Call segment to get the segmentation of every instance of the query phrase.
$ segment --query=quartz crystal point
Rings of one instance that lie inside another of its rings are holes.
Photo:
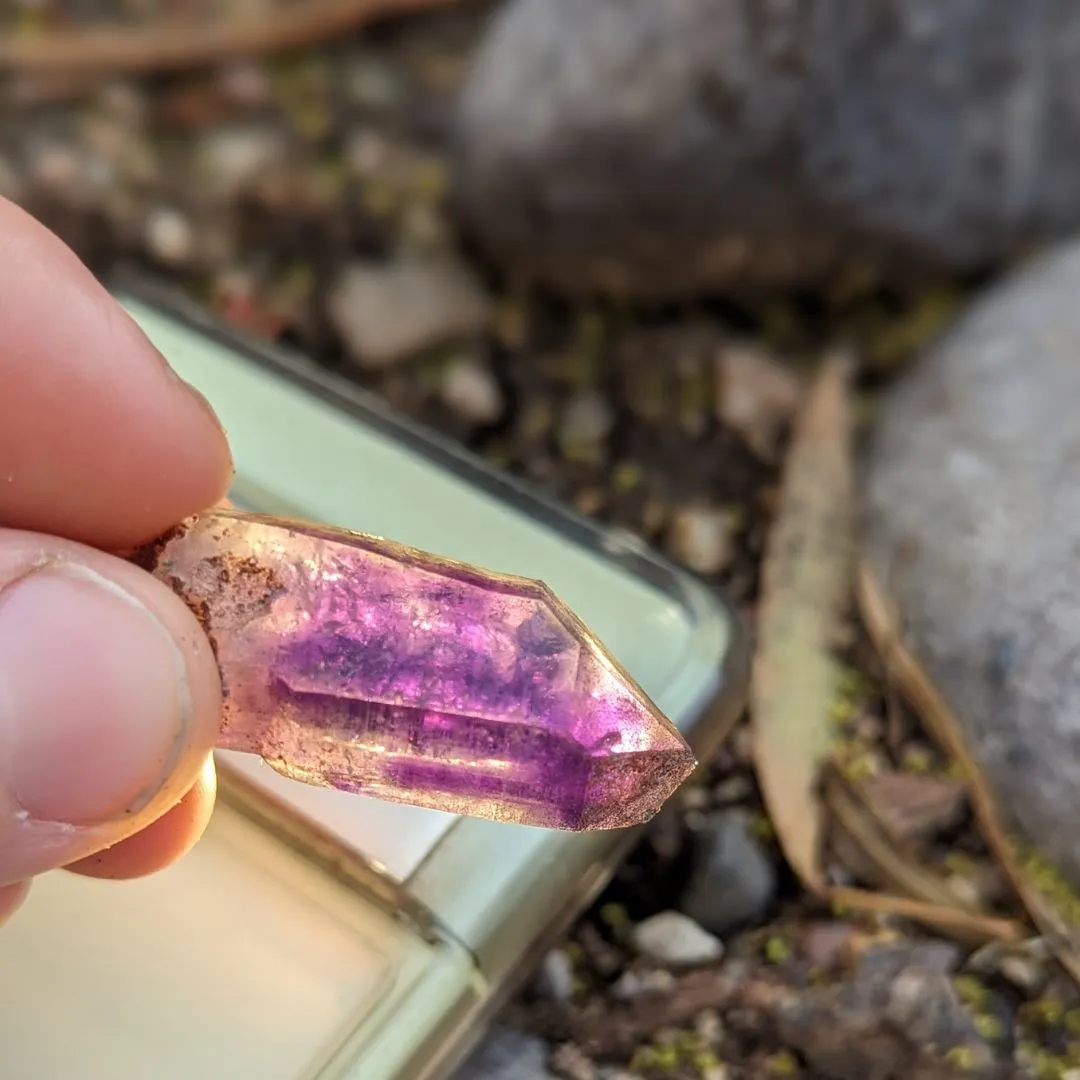
[[[694,756],[679,733],[566,606],[540,582],[488,572],[366,535],[229,511],[212,511],[187,522],[131,557],[179,594],[201,621],[215,650],[225,691],[220,747],[259,755],[280,773],[300,781],[455,813],[550,828],[588,830],[634,826],[650,818],[694,768]]]

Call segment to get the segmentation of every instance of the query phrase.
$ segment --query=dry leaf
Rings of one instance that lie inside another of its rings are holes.
[[[968,944],[982,944],[989,940],[1014,941],[1023,937],[1023,927],[1013,920],[987,914],[954,893],[942,878],[920,864],[914,853],[891,837],[874,811],[863,799],[856,784],[849,781],[835,768],[828,768],[824,788],[824,798],[830,814],[830,827],[857,852],[860,873],[867,881],[890,892],[880,894],[851,889],[831,889],[830,895],[834,902],[861,909],[889,913],[919,921]]]
[[[965,785],[955,778],[889,770],[854,781],[852,785],[860,802],[870,808],[888,835],[901,844],[921,841],[945,830],[956,827],[963,819],[968,806]]]
[[[762,571],[762,596],[758,612],[758,637],[751,682],[756,771],[771,821],[788,861],[808,889],[824,896],[821,861],[824,816],[817,786],[831,743],[830,709],[835,698],[838,671],[828,651],[849,585],[854,485],[851,456],[850,359],[837,355],[825,360],[797,416],[780,490],[777,514],[769,536]]]
[[[900,639],[898,613],[885,597],[868,565],[863,561],[857,576],[857,594],[865,625],[884,662],[890,677],[922,721],[928,732],[951,758],[961,765],[967,779],[973,810],[989,845],[1005,870],[1032,920],[1049,941],[1058,959],[1074,979],[1080,982],[1080,928],[1071,925],[1027,868],[1016,843],[1004,825],[989,790],[968,749],[955,715],[926,675],[921,666]]]

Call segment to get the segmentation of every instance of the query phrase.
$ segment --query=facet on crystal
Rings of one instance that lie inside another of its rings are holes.
[[[650,818],[696,765],[683,738],[565,605],[540,582],[489,572],[362,534],[228,511],[214,511],[190,520],[133,557],[177,592],[200,618],[215,650],[225,692],[220,747],[258,754],[280,773],[297,780],[444,811],[544,827],[578,830],[632,826]]]

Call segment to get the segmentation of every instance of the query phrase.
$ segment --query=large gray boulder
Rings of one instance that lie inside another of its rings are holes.
[[[457,110],[457,201],[468,225],[492,255],[514,273],[572,292],[600,292],[650,298],[811,283],[840,265],[876,266],[888,278],[934,268],[965,269],[989,264],[1035,238],[1057,235],[1080,222],[1080,6],[1068,0],[902,0],[512,0],[499,10],[475,59]]]
[[[1052,251],[983,297],[891,393],[884,405],[866,463],[864,490],[865,536],[874,576],[903,613],[905,640],[952,707],[1001,807],[1029,842],[1056,862],[1074,884],[1080,887],[1080,244]]]

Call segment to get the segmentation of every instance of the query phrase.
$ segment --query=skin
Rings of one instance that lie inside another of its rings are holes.
[[[186,852],[206,827],[215,795],[211,753],[220,718],[220,684],[209,646],[190,612],[166,587],[114,554],[158,535],[178,521],[223,499],[233,469],[225,435],[207,403],[178,378],[143,334],[61,241],[16,207],[0,199],[0,603],[41,562],[72,564],[136,599],[171,639],[186,680],[186,735],[167,756],[167,775],[148,770],[135,801],[128,790],[116,790],[117,819],[37,825],[0,786],[0,921],[12,915],[36,874],[62,867],[79,874],[116,879],[139,877],[167,866]],[[87,726],[54,749],[58,761],[38,766],[38,787],[53,775],[68,786],[56,798],[76,802],[84,781],[98,800],[109,797],[107,770],[93,768],[125,751],[107,742],[116,732],[93,706],[109,692],[92,668],[74,686],[64,683],[65,671],[44,673],[57,684],[48,693],[78,695],[86,704]],[[31,721],[4,714],[3,682],[0,677],[0,781],[17,788],[17,753],[4,758],[4,727]],[[78,644],[80,633],[91,642],[95,626],[57,626]]]

